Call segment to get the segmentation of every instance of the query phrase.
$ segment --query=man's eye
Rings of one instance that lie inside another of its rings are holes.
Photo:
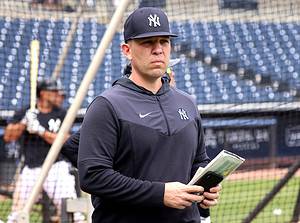
[[[161,44],[167,44],[171,41],[167,40],[163,40],[162,39]]]

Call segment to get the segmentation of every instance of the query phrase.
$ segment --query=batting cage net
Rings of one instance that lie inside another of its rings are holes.
[[[89,86],[71,132],[77,131],[88,104],[99,94],[110,87],[115,80],[123,75],[123,71],[128,61],[123,57],[119,46],[123,41],[122,28],[124,20],[133,9],[145,6],[162,7],[169,17],[171,31],[180,37],[172,39],[172,52],[171,57],[179,62],[171,68],[175,72],[176,87],[195,97],[203,121],[208,156],[213,158],[223,149],[233,152],[245,158],[245,163],[222,183],[223,188],[219,204],[210,210],[211,222],[298,222],[300,209],[300,175],[299,171],[300,149],[300,7],[299,1],[261,0],[135,0],[130,2],[121,22],[105,54],[94,80]],[[0,5],[0,188],[0,222],[16,222],[15,213],[23,207],[31,191],[52,141],[45,142],[38,136],[46,130],[38,126],[26,127],[26,123],[34,119],[30,115],[35,114],[41,122],[45,122],[51,132],[57,132],[67,109],[74,103],[75,95],[88,68],[92,61],[102,38],[115,11],[123,0],[68,0],[1,0]],[[30,222],[89,222],[88,213],[75,211],[70,214],[66,205],[66,199],[70,198],[75,199],[83,196],[79,188],[76,168],[60,154],[58,160],[51,168],[42,190],[30,212]],[[55,109],[36,111],[36,103],[40,103],[41,98],[58,104]],[[42,89],[56,89],[56,95],[44,95]],[[24,161],[24,154],[31,158]]]

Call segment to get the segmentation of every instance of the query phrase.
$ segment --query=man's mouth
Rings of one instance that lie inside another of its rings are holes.
[[[154,60],[156,61],[152,61],[151,63],[156,64],[161,64],[159,65],[164,64],[164,61],[160,60],[159,60]]]

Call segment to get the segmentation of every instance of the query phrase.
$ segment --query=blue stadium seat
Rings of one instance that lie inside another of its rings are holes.
[[[174,67],[177,81],[177,87],[195,97],[198,104],[292,101],[297,100],[292,92],[296,89],[300,90],[300,24],[296,22],[283,23],[259,22],[244,22],[226,21],[206,22],[192,20],[174,21],[170,24],[172,32],[179,34],[179,38],[173,38],[173,47],[185,48],[186,52],[175,51],[173,57],[181,57],[181,63]],[[0,109],[13,109],[20,108],[29,103],[30,52],[29,47],[31,40],[37,38],[41,43],[39,67],[39,76],[51,76],[63,48],[63,44],[71,27],[71,21],[67,19],[57,21],[49,19],[40,21],[33,19],[29,20],[6,18],[1,17],[0,25]],[[105,25],[97,23],[95,19],[89,20],[80,20],[61,73],[61,78],[65,87],[68,100],[63,104],[66,108],[73,102],[76,91],[94,55],[102,37],[106,29]],[[98,71],[95,80],[91,85],[82,107],[87,107],[94,97],[111,86],[114,80],[120,76],[127,60],[121,55],[120,44],[123,40],[122,34],[118,32],[114,37],[112,43],[106,52],[102,65]],[[220,65],[229,65],[234,64],[235,69],[251,70],[251,76],[246,79],[235,70],[222,69]],[[254,81],[254,75],[258,75],[271,82],[259,83]],[[282,91],[273,86],[274,82],[286,86]],[[205,62],[205,57],[216,61]]]

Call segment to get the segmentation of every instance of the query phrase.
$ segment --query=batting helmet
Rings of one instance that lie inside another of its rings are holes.
[[[64,89],[62,85],[60,80],[47,79],[43,79],[39,81],[38,80],[37,89],[37,94],[38,98],[40,96],[40,92],[44,90],[47,91],[63,91]]]

